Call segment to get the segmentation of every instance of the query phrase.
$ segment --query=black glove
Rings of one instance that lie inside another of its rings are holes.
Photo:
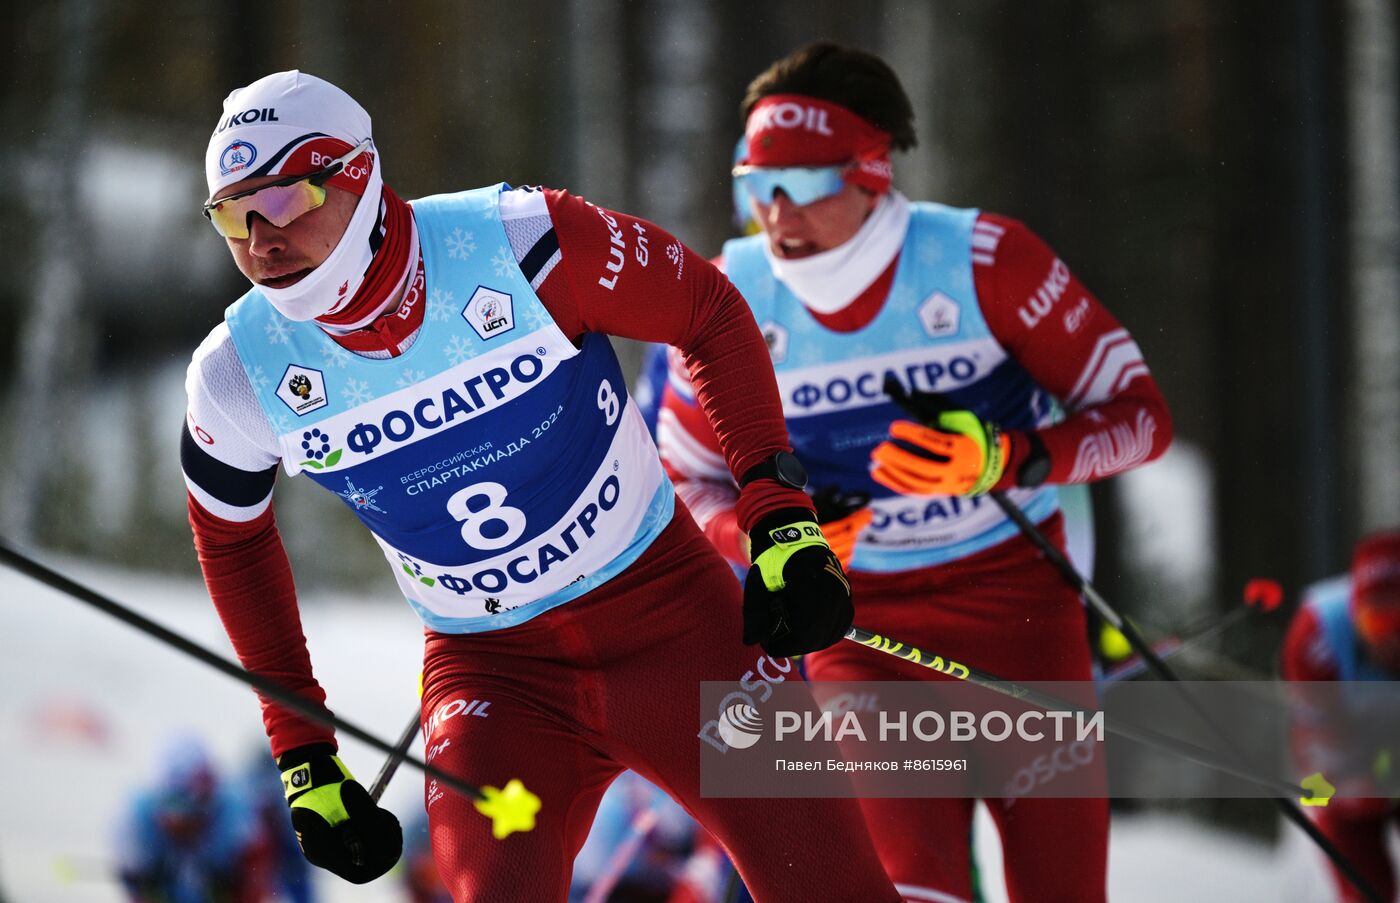
[[[304,856],[311,864],[328,870],[352,883],[364,884],[384,874],[397,863],[402,851],[402,834],[398,820],[391,812],[378,806],[340,761],[329,744],[315,744],[288,751],[278,761],[295,831]]]
[[[746,578],[744,592],[744,644],[759,643],[768,654],[779,658],[820,650],[840,641],[853,622],[854,613],[849,581],[809,510],[797,508],[780,510],[763,518],[749,534],[752,565]]]
[[[817,514],[817,522],[821,525],[841,521],[867,507],[871,500],[870,493],[862,491],[846,491],[835,485],[829,485],[813,493],[811,499]]]
[[[870,495],[862,491],[846,492],[835,486],[828,486],[812,494],[812,500],[822,532],[832,551],[845,569],[850,567],[859,537],[873,520],[873,512],[869,507]]]

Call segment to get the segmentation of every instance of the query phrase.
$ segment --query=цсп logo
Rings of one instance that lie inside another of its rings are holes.
[[[513,303],[510,294],[479,285],[462,311],[462,315],[472,326],[480,338],[486,339],[513,330],[514,324]]]
[[[486,295],[478,302],[477,309],[482,325],[482,329],[486,332],[494,332],[508,325],[509,321],[501,314],[502,309],[501,300],[494,296]]]

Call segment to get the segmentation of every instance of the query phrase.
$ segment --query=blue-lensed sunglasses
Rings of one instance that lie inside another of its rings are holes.
[[[842,175],[847,166],[801,167],[758,167],[747,165],[741,165],[733,167],[732,174],[736,185],[746,191],[761,204],[772,204],[777,191],[781,190],[796,205],[804,205],[836,194],[841,191],[844,183]]]

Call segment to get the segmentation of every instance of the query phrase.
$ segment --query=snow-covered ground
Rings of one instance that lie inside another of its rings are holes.
[[[104,903],[121,899],[107,872],[112,827],[130,790],[155,775],[157,753],[170,736],[184,730],[202,735],[221,764],[242,768],[263,740],[255,698],[241,685],[82,604],[0,567],[0,898],[9,903]],[[1278,846],[1262,845],[1183,818],[1155,815],[1119,819],[1114,822],[1110,860],[1111,898],[1122,903],[1308,901],[1331,899],[1316,855],[1300,833],[1287,834]],[[415,704],[421,630],[405,604],[392,598],[387,579],[381,599],[308,598],[303,615],[317,672],[336,713],[387,739],[396,738]],[[204,645],[232,656],[219,623],[198,581],[159,578],[68,560],[45,559],[47,563]],[[341,903],[405,900],[389,878],[360,888],[327,878],[321,899]],[[990,901],[1006,900],[999,883],[1000,857],[990,820],[983,816],[977,834]],[[421,782],[406,769],[391,783],[385,802],[404,819],[421,808]],[[341,755],[367,784],[383,759],[380,753],[347,739]]]

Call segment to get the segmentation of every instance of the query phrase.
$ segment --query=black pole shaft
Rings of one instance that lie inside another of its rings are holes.
[[[378,802],[421,729],[421,704],[406,725],[393,750],[380,768],[368,792],[371,798]]]
[[[1081,593],[1103,618],[1124,634],[1133,649],[1162,680],[1176,684],[1180,679],[1143,638],[1140,632],[1101,596],[1087,579],[1083,577],[1063,553],[1052,544],[1018,506],[1001,491],[989,493],[994,501],[1022,532],[1045,556],[1071,587]],[[1308,835],[1328,857],[1341,873],[1372,903],[1386,903],[1341,851],[1314,825],[1292,800],[1294,794],[1273,798],[1282,814]],[[1181,687],[1181,695],[1201,720],[1220,737],[1237,757],[1243,759],[1240,751],[1223,729],[1209,718],[1189,692]]]
[[[1182,639],[1182,648],[1202,643],[1219,635],[1239,623],[1251,617],[1255,612],[1261,610],[1251,606],[1242,606],[1234,609],[1212,623],[1189,632]]]
[[[235,679],[252,687],[273,701],[305,717],[355,738],[382,752],[397,756],[395,747],[322,707],[311,703],[265,677],[250,672],[233,662],[193,642],[112,599],[73,581],[12,548],[6,541],[0,539],[0,561],[35,580],[87,604]],[[480,789],[405,753],[400,759],[450,788],[474,800],[482,801],[486,799]]]
[[[1187,632],[1180,636],[1156,643],[1153,647],[1163,661],[1176,657],[1218,635],[1251,615],[1257,609],[1241,607],[1192,632]],[[1103,679],[1109,681],[1125,680],[1136,676],[1148,667],[1144,660],[1137,656],[1118,663],[1104,673]],[[1162,649],[1163,642],[1171,642],[1170,649]]]

